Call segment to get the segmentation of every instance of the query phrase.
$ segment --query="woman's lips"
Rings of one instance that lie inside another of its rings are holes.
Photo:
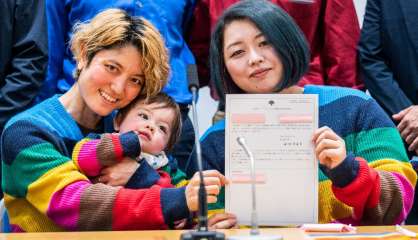
[[[271,69],[272,68],[261,68],[263,69],[258,69],[254,71],[250,74],[250,77],[255,78],[261,78],[265,76]]]

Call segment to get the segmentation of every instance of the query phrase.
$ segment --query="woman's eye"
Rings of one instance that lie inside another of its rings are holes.
[[[141,86],[143,81],[141,80],[143,79],[137,78],[133,78],[132,81],[134,84]]]
[[[245,51],[241,50],[236,50],[238,51],[234,51],[231,55],[230,57],[232,57],[230,58],[236,57],[243,53]]]
[[[271,44],[266,40],[263,41],[259,43],[261,44],[258,45],[263,46],[267,46]]]
[[[145,120],[148,120],[149,118],[147,114],[143,113],[139,113],[138,116]]]
[[[117,71],[117,67],[113,66],[115,65],[109,64],[105,64],[106,69],[110,72],[112,72],[112,73]]]

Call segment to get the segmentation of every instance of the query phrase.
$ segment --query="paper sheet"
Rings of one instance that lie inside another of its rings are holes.
[[[226,211],[236,214],[240,224],[250,224],[252,207],[250,168],[250,160],[237,142],[237,137],[244,137],[247,144],[254,156],[256,173],[256,188],[258,220],[260,225],[286,225],[308,223],[316,223],[318,218],[318,168],[311,141],[313,132],[318,127],[318,104],[317,95],[299,94],[233,94],[226,97],[225,175],[233,181],[226,189]]]

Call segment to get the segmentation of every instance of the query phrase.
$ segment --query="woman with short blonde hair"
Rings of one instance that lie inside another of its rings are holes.
[[[92,182],[80,172],[80,168],[87,169],[98,168],[97,160],[86,161],[82,167],[70,159],[75,143],[84,138],[87,133],[113,132],[112,112],[126,106],[139,95],[151,97],[157,94],[168,80],[168,56],[161,36],[151,24],[143,19],[132,17],[122,10],[110,9],[99,14],[89,22],[77,25],[74,36],[71,43],[77,65],[76,82],[64,95],[56,95],[11,119],[6,126],[1,139],[1,151],[5,202],[13,232],[94,230],[165,229],[190,216],[190,211],[197,211],[197,191],[193,191],[199,182],[192,179],[185,188],[164,188],[157,183],[148,189],[129,189]],[[123,174],[131,176],[139,170],[139,163],[134,160],[133,155],[138,146],[125,147],[126,135],[115,135],[111,141],[120,147],[115,148],[115,158],[124,163]],[[222,178],[218,172],[212,172],[211,177]],[[138,138],[134,132],[127,137]]]

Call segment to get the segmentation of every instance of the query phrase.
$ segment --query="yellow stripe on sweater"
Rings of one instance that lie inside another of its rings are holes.
[[[319,223],[329,223],[337,219],[341,219],[349,217],[352,215],[352,208],[337,199],[334,194],[331,188],[332,184],[330,180],[326,180],[319,183],[319,195],[318,202],[319,214],[318,212],[319,219]]]
[[[30,202],[43,213],[46,214],[49,204],[54,193],[58,192],[66,186],[74,182],[82,180],[88,180],[87,177],[80,173],[76,168],[72,161],[68,161],[68,162],[52,169],[47,172],[34,182],[28,186],[27,197],[28,201]]]
[[[44,214],[41,213],[29,203],[26,199],[22,198],[15,198],[5,193],[4,197],[7,210],[11,224],[18,225],[23,230],[27,232],[34,232],[57,231],[64,231],[64,229],[60,228],[51,220]]]
[[[189,182],[189,181],[184,179],[182,180],[174,186],[176,187],[177,188],[178,188],[186,186]]]

